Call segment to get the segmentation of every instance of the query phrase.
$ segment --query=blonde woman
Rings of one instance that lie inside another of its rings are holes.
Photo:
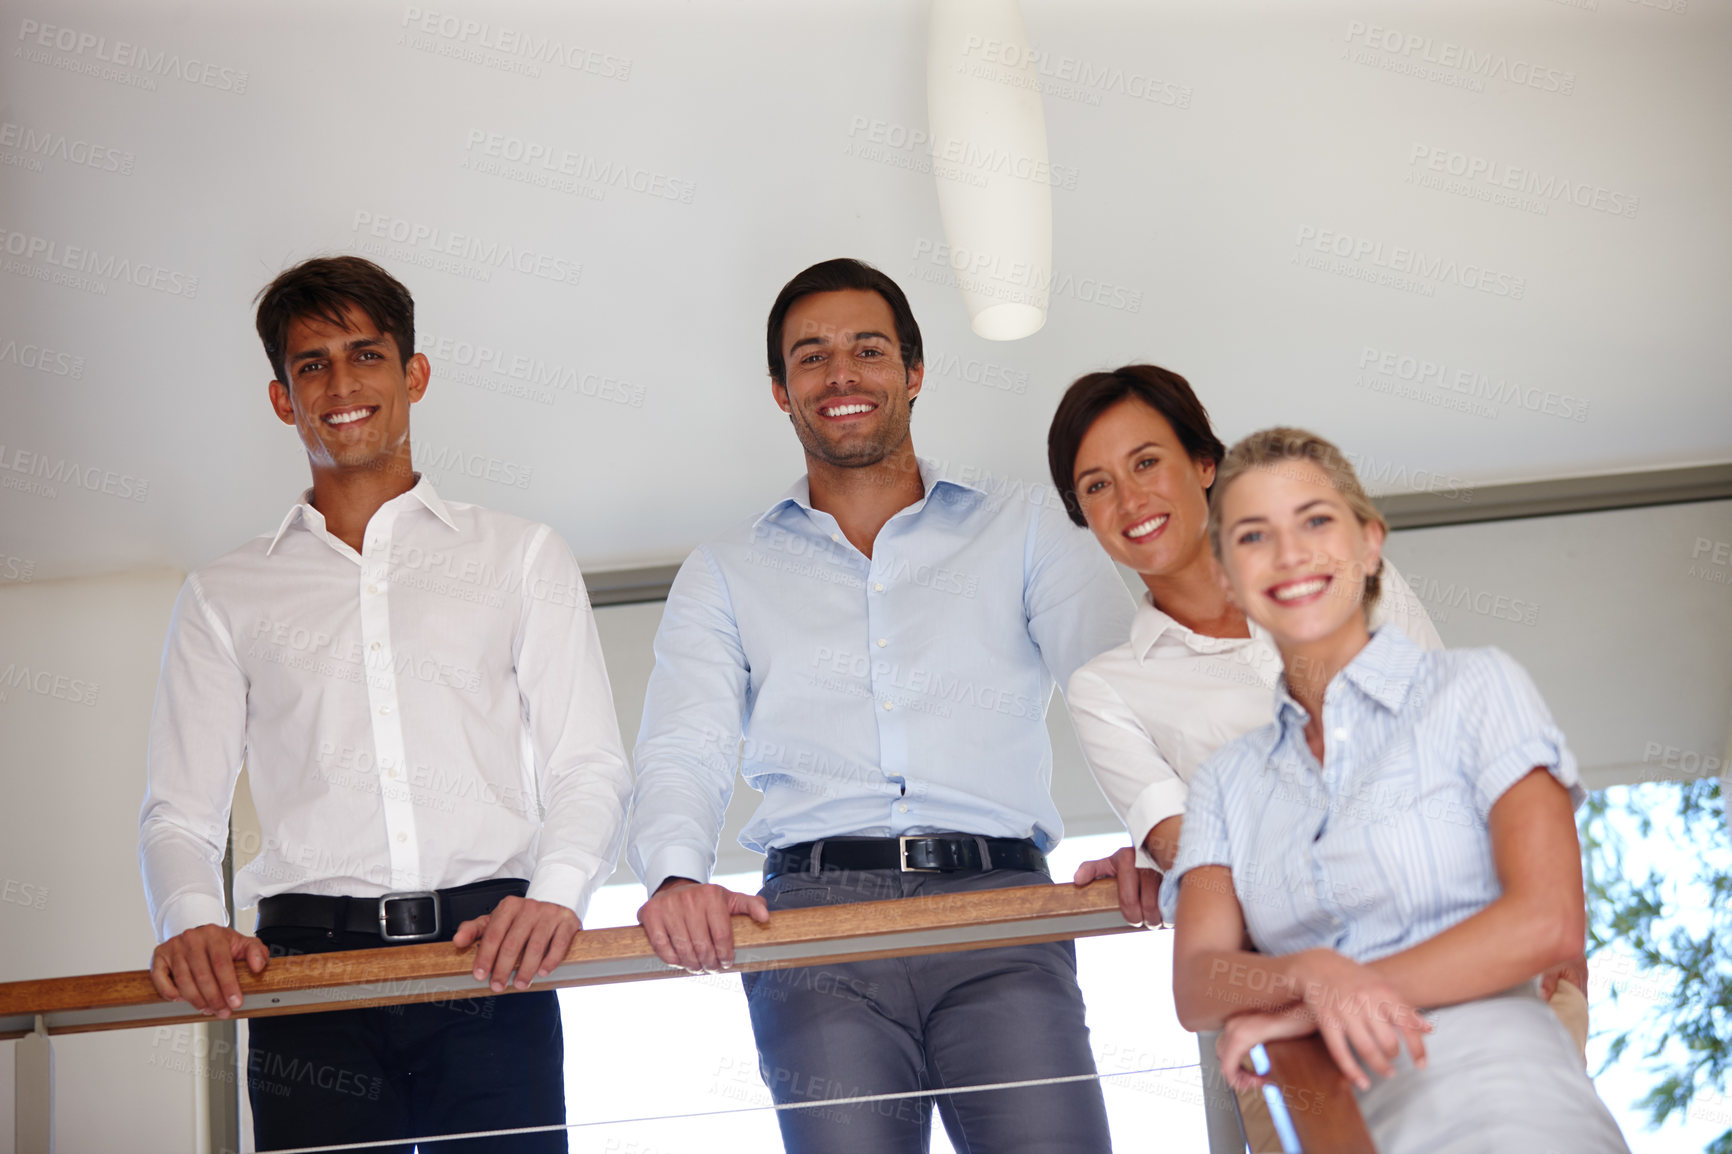
[[[1228,743],[1191,780],[1178,856],[1162,887],[1162,905],[1175,916],[1174,991],[1179,1018],[1190,1030],[1219,1029],[1222,1072],[1239,1088],[1256,1082],[1242,1065],[1250,1048],[1269,1039],[1319,1033],[1350,1083],[1381,1154],[1494,1150],[1627,1151],[1622,1136],[1586,1076],[1571,1037],[1538,995],[1539,975],[1581,954],[1584,926],[1580,855],[1572,812],[1585,796],[1572,756],[1525,671],[1499,650],[1424,651],[1397,629],[1370,629],[1366,611],[1377,602],[1385,524],[1334,445],[1302,430],[1278,428],[1255,434],[1230,449],[1215,475],[1209,537],[1232,601],[1273,639],[1283,661],[1274,721]]]

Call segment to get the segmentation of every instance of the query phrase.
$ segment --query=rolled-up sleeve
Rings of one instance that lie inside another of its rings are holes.
[[[1547,770],[1569,793],[1573,807],[1579,807],[1587,798],[1575,759],[1526,669],[1500,649],[1457,651],[1461,664],[1458,675],[1470,680],[1470,708],[1466,715],[1471,739],[1467,753],[1470,762],[1463,767],[1472,782],[1480,817],[1485,820],[1502,794],[1536,768]]]
[[[578,566],[564,541],[544,526],[527,549],[522,611],[515,650],[518,685],[527,722],[543,816],[528,898],[566,905],[582,917],[592,893],[608,878],[617,859],[631,793],[631,774],[625,758],[597,629]]]
[[[717,843],[736,779],[750,672],[726,585],[707,548],[699,548],[683,564],[671,588],[654,643],[655,664],[648,683],[635,758],[639,778],[627,854],[629,863],[651,895],[671,876],[707,881],[714,867]]]
[[[1137,864],[1143,868],[1160,869],[1143,845],[1154,827],[1168,818],[1185,814],[1189,789],[1179,774],[1160,754],[1154,742],[1129,705],[1105,678],[1086,665],[1072,676],[1066,696],[1067,706],[1086,760],[1102,792],[1126,826],[1136,849]]]
[[[1160,901],[1163,917],[1170,922],[1174,919],[1181,879],[1189,870],[1209,865],[1233,866],[1227,828],[1223,784],[1224,767],[1218,755],[1204,762],[1192,779],[1179,846],[1173,869],[1164,876],[1160,893]]]
[[[189,575],[178,596],[164,650],[147,743],[147,789],[140,816],[139,855],[146,898],[159,942],[200,925],[229,923],[221,866],[228,837],[228,819],[235,783],[245,758],[248,680],[240,666],[229,631],[209,605],[196,575]]]

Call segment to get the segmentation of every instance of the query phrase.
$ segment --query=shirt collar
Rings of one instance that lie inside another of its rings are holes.
[[[1139,599],[1131,630],[1131,648],[1139,662],[1146,661],[1157,642],[1170,633],[1195,653],[1216,654],[1240,648],[1253,639],[1267,637],[1254,622],[1248,622],[1252,638],[1223,638],[1201,634],[1176,620],[1155,605],[1151,594],[1145,592]]]
[[[1145,592],[1139,600],[1131,629],[1131,643],[1133,651],[1139,662],[1146,659],[1153,647],[1169,630],[1186,631],[1184,627],[1155,605],[1150,594]]]
[[[269,556],[292,525],[303,521],[322,530],[324,526],[324,516],[311,504],[313,490],[308,488],[286,514],[266,551]],[[457,526],[446,505],[436,492],[430,480],[423,475],[417,474],[417,482],[411,490],[391,500],[400,501],[410,498],[417,500],[449,528],[456,530]]]
[[[1343,682],[1392,713],[1397,711],[1405,701],[1423,651],[1398,627],[1385,625],[1374,632],[1370,641],[1331,682],[1330,687]],[[1284,674],[1276,686],[1276,715],[1289,723],[1302,724],[1308,712],[1290,695]]]
[[[937,463],[923,458],[917,458],[919,472],[926,495],[908,508],[917,508],[933,497],[940,488],[952,488],[961,493],[984,498],[985,491],[973,485],[943,476]],[[811,513],[809,475],[802,475],[752,523],[754,527],[774,517],[779,511],[790,505],[796,505]]]

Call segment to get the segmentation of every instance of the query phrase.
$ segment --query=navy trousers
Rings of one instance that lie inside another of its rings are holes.
[[[950,1088],[1096,1073],[1076,975],[1075,948],[1069,941],[747,974],[743,978],[764,1079],[777,1104],[808,1103],[855,1096]],[[928,1145],[933,1101],[958,1154],[1102,1154],[1112,1147],[1100,1083],[1090,1080],[1031,1088],[892,1100],[851,1106],[809,1106],[777,1112],[787,1154],[924,1154]],[[761,890],[772,910],[1052,883],[1044,873],[1005,870],[951,874],[828,870],[775,876]]]
[[[375,1140],[373,1150],[407,1154],[412,1147],[400,1140],[422,1135],[564,1123],[563,1031],[555,992],[533,991],[499,996],[250,1019],[247,1081],[258,1151]],[[420,1145],[421,1154],[561,1154],[569,1148],[565,1131]],[[378,937],[277,927],[260,933],[274,955],[379,947]]]

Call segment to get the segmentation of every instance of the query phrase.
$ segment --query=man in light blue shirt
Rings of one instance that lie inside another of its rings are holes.
[[[696,550],[681,568],[664,609],[636,754],[638,787],[628,858],[652,896],[638,916],[662,959],[694,970],[724,968],[732,961],[731,913],[768,919],[769,910],[1051,882],[1042,856],[1063,834],[1050,791],[1052,760],[1044,718],[1054,685],[1128,633],[1133,604],[1107,558],[1056,503],[946,479],[914,456],[908,425],[923,373],[921,337],[903,292],[885,275],[854,260],[830,260],[803,271],[785,286],[771,311],[766,339],[772,392],[804,447],[808,473],[766,511]],[[764,1076],[778,1104],[1094,1074],[1070,942],[744,975]],[[940,1110],[958,1150],[1102,1152],[1111,1146],[1098,1082],[940,1097]],[[929,1098],[779,1112],[785,1146],[793,1154],[924,1152],[930,1130]],[[707,884],[736,768],[765,798],[740,840],[766,855],[764,888],[756,898]]]

